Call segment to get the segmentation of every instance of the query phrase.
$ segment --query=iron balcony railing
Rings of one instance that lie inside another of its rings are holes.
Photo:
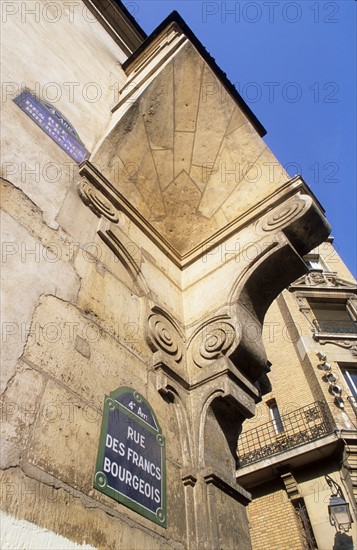
[[[345,320],[318,320],[318,325],[321,332],[331,333],[336,334],[357,334],[357,323],[353,321]]]
[[[281,416],[281,424],[277,425],[276,421],[271,421],[241,434],[238,440],[238,449],[239,466],[242,467],[272,456],[292,449],[304,444],[318,439],[333,432],[335,428],[330,412],[326,403],[318,401]]]

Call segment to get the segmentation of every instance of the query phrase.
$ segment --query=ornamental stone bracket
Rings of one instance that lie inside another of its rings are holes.
[[[97,166],[87,159],[81,165],[79,171],[83,179],[78,183],[78,193],[83,202],[99,217],[104,217],[115,224],[119,223],[123,214],[140,228],[180,269],[184,269],[191,264],[201,258],[248,224],[253,223],[255,218],[261,217],[255,224],[255,239],[270,235],[283,233],[291,245],[302,255],[306,253],[323,240],[329,232],[329,227],[314,199],[301,176],[297,176],[291,180],[286,181],[269,199],[257,205],[250,211],[239,217],[225,227],[214,230],[190,249],[185,250],[180,246],[169,236],[175,231],[161,232],[161,224],[155,223],[155,219],[143,205],[140,209],[121,192],[116,184],[111,182]],[[121,179],[130,178],[126,171]],[[160,214],[159,218],[164,220],[165,214]],[[268,215],[261,215],[269,209]],[[178,210],[177,217],[181,216]],[[336,285],[340,284],[339,280]]]
[[[237,369],[228,356],[238,344],[239,340],[233,326],[225,316],[216,317],[200,325],[187,340],[182,330],[168,314],[154,306],[148,320],[148,343],[154,352],[152,375],[158,391],[164,399],[172,404],[177,417],[185,467],[194,468],[214,467],[218,471],[226,472],[230,471],[234,480],[237,459],[236,452],[236,444],[242,422],[246,418],[253,416],[256,402],[260,399],[258,389]]]
[[[186,449],[184,460],[187,466],[207,467],[210,459],[205,451],[204,434],[208,411],[211,411],[212,403],[216,401],[217,412],[219,408],[218,403],[227,408],[228,415],[237,420],[228,431],[235,431],[234,436],[230,436],[228,445],[227,438],[219,452],[222,460],[227,460],[227,452],[231,457],[232,474],[235,470],[236,460],[235,447],[241,420],[254,414],[255,403],[259,400],[259,391],[244,375],[237,370],[226,354],[235,339],[235,333],[232,325],[226,321],[220,324],[216,318],[207,322],[193,333],[187,344],[181,330],[168,315],[158,308],[153,308],[148,320],[149,330],[149,345],[154,352],[153,361],[156,388],[163,397],[174,404],[182,437],[182,448]],[[203,336],[206,329],[208,334]],[[224,431],[225,437],[229,433]]]
[[[176,418],[184,468],[182,475],[186,502],[188,548],[215,548],[219,537],[215,525],[217,499],[224,499],[232,508],[239,500],[239,490],[235,485],[235,475],[237,464],[236,445],[244,419],[254,416],[255,406],[264,391],[270,391],[267,377],[268,363],[261,336],[263,320],[266,310],[281,291],[306,270],[302,256],[327,236],[328,227],[321,213],[299,178],[292,181],[276,199],[277,203],[256,219],[248,217],[240,228],[234,226],[242,242],[256,246],[258,252],[245,260],[243,253],[237,254],[229,261],[223,261],[208,247],[190,251],[190,261],[163,235],[123,196],[110,183],[106,178],[87,162],[81,169],[92,189],[82,185],[80,197],[101,220],[98,234],[125,266],[146,299],[149,312],[143,325],[146,341],[153,354],[150,378],[159,393],[171,405]],[[182,301],[182,308],[174,315],[161,305],[165,297],[160,298],[160,283],[151,278],[149,285],[143,276],[141,259],[133,256],[125,244],[127,230],[125,225],[116,222],[107,200],[120,219],[122,215],[137,227],[181,272],[181,288],[176,292]],[[209,483],[203,473],[208,467],[214,474]],[[199,279],[207,280],[206,287]],[[201,260],[207,254],[207,263]]]
[[[321,345],[330,344],[349,350],[353,356],[357,357],[357,339],[355,336],[353,339],[345,340],[341,339],[341,337],[336,335],[334,338],[332,335],[322,334],[314,334],[314,339],[318,341]]]
[[[294,500],[299,499],[301,496],[300,490],[298,485],[294,476],[291,472],[288,472],[280,475],[281,478],[284,484],[289,500],[293,501]]]
[[[243,387],[247,392],[259,400],[259,393],[257,389],[230,359],[241,340],[241,329],[238,323],[233,324],[232,319],[226,314],[218,315],[203,322],[191,333],[190,337],[186,337],[185,331],[173,317],[159,307],[154,306],[148,318],[147,342],[153,353],[153,365],[155,370],[161,369],[174,379],[187,391],[201,386],[210,380],[225,374],[233,380],[237,386]]]
[[[101,192],[101,191],[92,186],[84,177],[83,179],[78,185],[78,192],[80,197],[85,204],[99,217],[103,216],[113,223],[118,223],[119,219],[119,214],[114,206]]]
[[[302,257],[326,239],[330,230],[322,208],[300,175],[291,179],[261,138],[266,133],[249,108],[177,14],[172,14],[157,30],[123,65],[128,78],[107,128],[90,158],[80,165],[79,197],[93,213],[98,235],[125,267],[142,302],[139,332],[152,353],[152,362],[148,367],[149,380],[176,415],[183,467],[182,476],[186,502],[187,548],[207,549],[235,546],[237,541],[225,538],[244,520],[242,506],[250,498],[236,484],[236,443],[244,420],[254,415],[255,405],[269,389],[267,375],[269,364],[262,341],[262,328],[266,311],[281,291],[308,271]],[[227,533],[218,532],[224,523],[216,520],[221,512],[231,523]],[[249,540],[240,542],[249,549]]]

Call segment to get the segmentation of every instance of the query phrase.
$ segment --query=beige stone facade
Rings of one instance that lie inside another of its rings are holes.
[[[356,376],[356,282],[335,250],[331,241],[326,241],[305,258],[313,263],[310,272],[293,283],[288,289],[283,291],[269,309],[265,318],[263,334],[266,351],[273,365],[269,377],[273,390],[266,394],[257,408],[257,415],[243,424],[243,431],[238,443],[242,466],[237,471],[238,480],[253,493],[253,501],[248,507],[251,529],[253,549],[274,548],[353,548],[356,543],[354,527],[346,533],[338,533],[329,523],[327,508],[331,494],[324,475],[329,475],[340,485],[355,522],[357,489],[356,468],[356,389],[352,387],[349,376]],[[281,418],[280,431],[271,416],[271,405],[277,405]],[[327,372],[322,368],[324,361],[319,358],[318,352],[325,354],[331,369]],[[321,319],[315,304],[322,304],[326,313]],[[335,313],[342,304],[346,312]],[[305,527],[301,519],[301,513],[306,521]],[[327,377],[332,373],[331,384]]]
[[[310,275],[302,257],[328,238],[329,228],[322,208],[300,176],[290,179],[262,139],[265,130],[180,17],[174,12],[148,39],[121,4],[88,0],[55,12],[53,3],[32,1],[8,7],[3,30],[2,188],[2,336],[1,499],[3,548],[20,547],[27,531],[30,548],[206,549],[261,548],[260,503],[275,501],[281,523],[295,517],[281,485],[256,497],[256,490],[237,467],[237,440],[241,431],[268,420],[264,401],[284,395],[286,411],[291,406],[287,365],[298,373],[298,406],[325,399],[334,413],[340,430],[348,430],[345,410],[336,411],[317,366],[315,344],[332,356],[338,348],[347,362],[353,348],[312,339],[308,308],[294,301]],[[134,389],[152,406],[166,441],[166,527],[160,524],[161,510],[154,522],[93,487],[105,399],[121,386]],[[82,163],[75,162],[43,129],[32,111],[24,112],[14,101],[24,91],[56,111],[59,129],[74,128],[89,154]],[[278,543],[298,544],[302,537],[297,523]],[[351,287],[327,280],[326,286],[341,287],[350,301]],[[294,340],[296,327],[286,322],[291,314],[304,331]],[[333,449],[342,443],[341,434],[330,434]],[[271,323],[279,325],[282,337],[270,336]],[[273,549],[277,537],[270,530],[266,538]],[[270,392],[268,359],[273,363]],[[282,291],[295,280],[296,291]],[[342,264],[339,278],[349,279]]]

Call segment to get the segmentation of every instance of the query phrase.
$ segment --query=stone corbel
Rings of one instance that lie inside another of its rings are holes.
[[[300,498],[301,496],[300,492],[299,487],[292,473],[288,471],[288,473],[283,474],[282,473],[281,478],[284,483],[285,487],[289,500],[294,500]]]
[[[95,215],[99,217],[103,216],[113,223],[117,224],[119,221],[119,214],[117,210],[113,205],[99,190],[94,187],[84,178],[78,185],[78,193],[83,202],[92,210]]]
[[[230,358],[240,343],[241,331],[238,324],[235,326],[227,314],[221,314],[203,322],[194,330],[189,338],[185,337],[184,331],[173,317],[159,307],[153,306],[148,318],[147,337],[147,342],[153,353],[153,366],[156,373],[163,372],[178,384],[186,391],[192,391],[197,388],[208,387],[219,379],[221,387],[228,392],[226,384],[232,384],[232,393],[235,387],[242,391],[242,396],[247,395],[256,403],[259,399],[259,391],[235,365]]]
[[[238,484],[233,484],[224,476],[217,476],[215,472],[211,468],[207,468],[201,472],[202,477],[204,481],[208,486],[212,485],[220,489],[224,493],[239,501],[244,503],[246,505],[250,503],[252,499],[251,494]]]
[[[183,332],[176,321],[166,312],[155,305],[152,309],[148,319],[147,342],[150,348],[154,353],[154,365],[166,364],[172,371],[182,376],[183,374],[183,366],[185,363],[185,338]]]
[[[337,335],[335,340],[332,336],[328,337],[325,335],[319,336],[319,334],[315,334],[314,339],[316,340],[322,345],[330,344],[338,346],[348,350],[351,351],[352,355],[356,357],[357,357],[357,345],[356,340],[345,340],[339,339]]]
[[[191,352],[192,360],[196,367],[202,368],[212,366],[213,362],[219,358],[229,354],[230,350],[239,344],[240,336],[231,322],[229,322],[229,317],[222,315],[207,321],[197,329],[191,337],[189,344],[189,349]]]
[[[272,232],[281,231],[285,234],[289,241],[299,253],[301,255],[308,253],[318,243],[322,242],[326,237],[329,232],[329,225],[326,220],[322,217],[321,212],[312,196],[305,194],[300,192],[288,199],[281,205],[275,208],[266,216],[259,220],[257,227],[264,232]]]

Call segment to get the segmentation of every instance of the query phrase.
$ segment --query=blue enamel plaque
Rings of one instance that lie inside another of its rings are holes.
[[[77,163],[81,163],[89,154],[72,125],[68,122],[62,114],[51,105],[41,101],[29,92],[25,90],[13,100],[21,109]]]
[[[156,417],[148,402],[139,393],[128,387],[122,387],[113,392],[105,400],[103,417],[94,484],[96,489],[127,506],[161,526],[166,527],[166,482],[165,459],[165,441]]]

